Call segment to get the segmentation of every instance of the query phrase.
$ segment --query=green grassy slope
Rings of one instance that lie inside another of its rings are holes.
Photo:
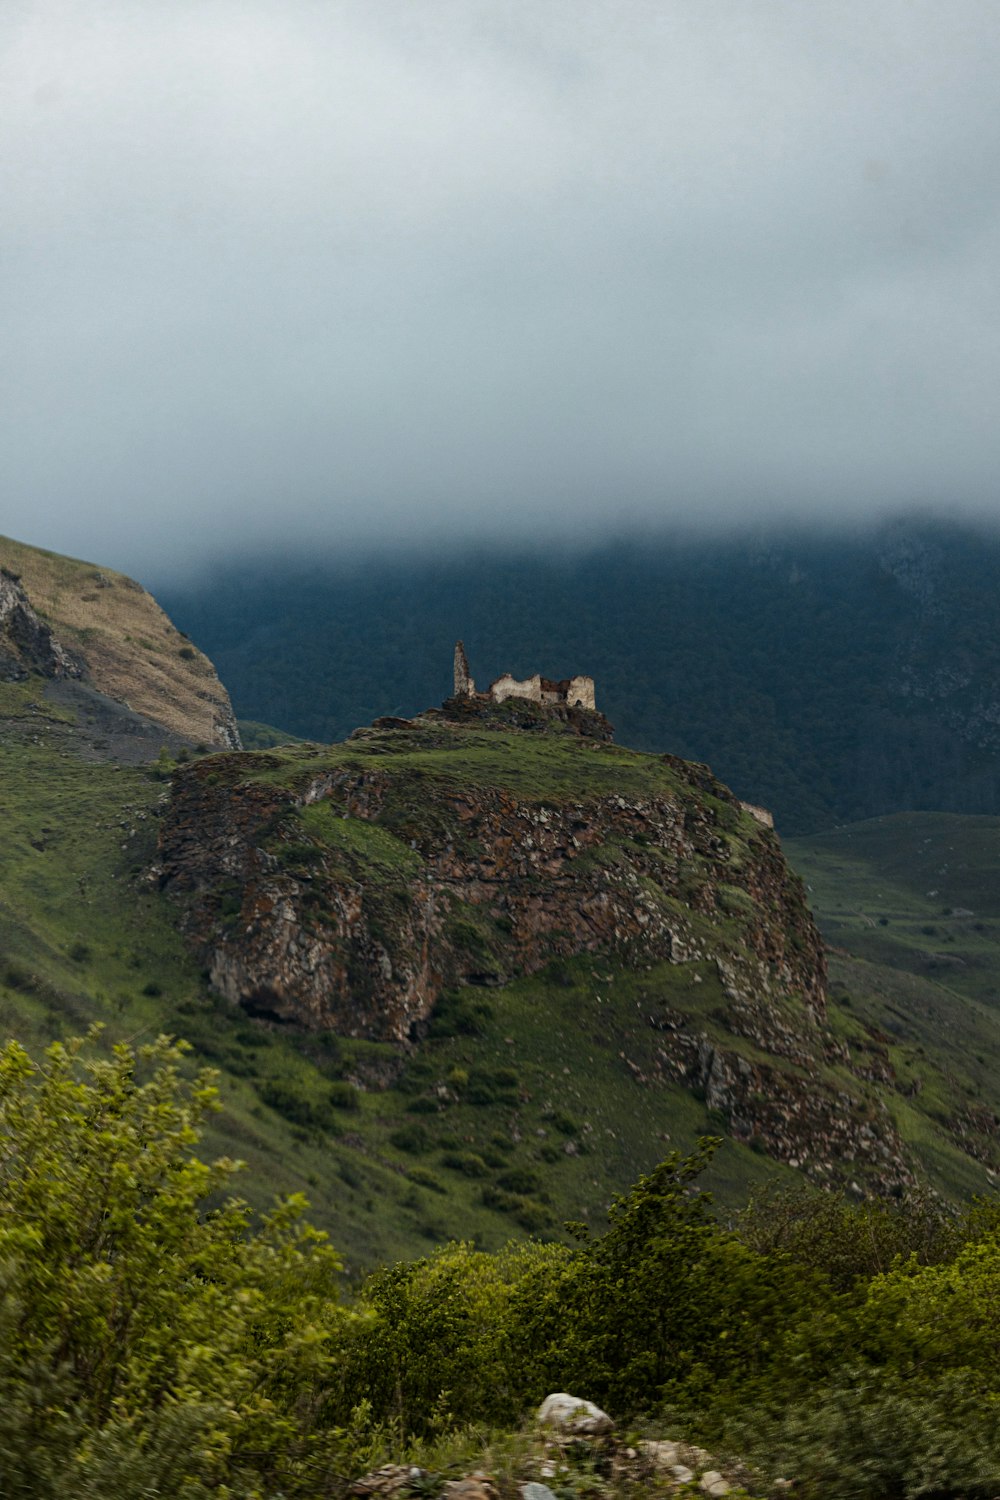
[[[354,1269],[415,1252],[452,1235],[494,1247],[513,1234],[560,1234],[565,1219],[597,1218],[611,1198],[668,1150],[722,1129],[721,1119],[684,1088],[652,1081],[657,1033],[648,1023],[651,1005],[685,1010],[714,1038],[720,997],[712,965],[659,966],[638,972],[596,956],[553,962],[546,971],[494,990],[467,989],[442,1007],[420,1049],[349,1041],[256,1023],[212,995],[177,931],[178,909],[148,882],[166,770],[86,763],[74,753],[73,724],[30,683],[0,688],[0,1022],[32,1048],[101,1020],[106,1038],[142,1039],[163,1030],[189,1038],[196,1058],[219,1067],[224,1109],[206,1146],[247,1160],[244,1191],[262,1205],[278,1192],[304,1191]],[[874,1027],[884,1034],[900,1087],[891,1092],[891,1108],[937,1185],[951,1192],[982,1191],[987,1167],[957,1149],[952,1123],[971,1106],[993,1109],[1000,1039],[990,1005],[989,819],[913,825],[921,840],[951,837],[958,876],[931,898],[923,866],[912,876],[911,844],[889,840],[897,862],[878,864],[885,832],[798,845],[793,850],[833,941],[845,950],[834,962],[833,1026],[862,1054]],[[673,776],[670,765],[614,747],[525,735],[516,747],[470,730],[464,746],[435,753],[375,738],[321,751],[300,746],[272,755],[258,774],[281,780],[319,760],[394,757],[412,790],[430,775],[546,796],[579,796],[599,788],[642,791]],[[791,1172],[746,1147],[731,1145],[715,1159],[711,1184],[724,1204],[736,1206],[754,1183]],[[938,949],[962,960],[962,985],[922,966]],[[318,829],[326,810],[304,809],[304,831],[334,838],[344,827]],[[926,855],[940,870],[946,843]],[[987,1157],[992,1143],[976,1135],[971,1143]],[[727,1045],[752,1052],[752,1043],[726,1036]]]
[[[353,1268],[414,1252],[453,1235],[496,1247],[512,1234],[560,1233],[564,1219],[591,1216],[674,1145],[686,1147],[719,1123],[684,1089],[647,1089],[627,1064],[641,1068],[654,1035],[639,1014],[633,975],[606,964],[579,960],[481,997],[460,1013],[444,1014],[418,1055],[407,1063],[398,1047],[295,1034],[254,1023],[211,994],[176,929],[177,910],[144,877],[155,851],[157,815],[166,787],[161,770],[86,763],[73,754],[72,727],[33,684],[0,687],[0,820],[0,1026],[33,1050],[100,1021],[105,1045],[122,1036],[139,1042],[164,1030],[192,1041],[194,1060],[219,1067],[224,1106],[206,1147],[247,1161],[243,1192],[263,1206],[278,1192],[304,1191]],[[743,1147],[719,1157],[714,1183],[724,1201],[740,1202],[749,1183],[784,1171]],[[660,992],[681,978],[666,966]],[[394,1088],[363,1087],[399,1074]],[[594,760],[595,769],[618,760],[611,753]],[[549,762],[540,750],[532,774]]]
[[[920,1090],[908,1101],[896,1094],[893,1105],[902,1133],[918,1151],[938,1185],[974,1191],[981,1175],[965,1153],[956,1151],[946,1128],[957,1120],[968,1131],[967,1142],[992,1169],[1000,1169],[997,1118],[1000,1105],[1000,818],[917,812],[882,817],[786,843],[786,853],[806,883],[810,902],[831,949],[831,1000],[842,1027],[876,1027],[883,1035],[901,1083]]]

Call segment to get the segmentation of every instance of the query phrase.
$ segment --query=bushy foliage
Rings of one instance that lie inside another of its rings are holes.
[[[766,1482],[794,1475],[797,1494],[815,1500],[918,1500],[925,1496],[992,1497],[1000,1484],[1000,1405],[982,1377],[957,1369],[932,1382],[908,1380],[895,1371],[847,1365],[835,1379],[812,1390],[802,1389],[784,1409],[745,1410],[729,1432]]]
[[[4,1494],[13,1497],[175,1494],[195,1498],[225,1484],[232,1495],[258,1495],[262,1482],[279,1478],[285,1494],[294,1494],[301,1475],[332,1462],[340,1440],[317,1423],[348,1319],[337,1300],[339,1262],[323,1235],[304,1223],[302,1200],[288,1199],[256,1226],[245,1203],[223,1195],[237,1164],[223,1159],[209,1166],[192,1155],[201,1121],[217,1104],[210,1074],[183,1081],[180,1048],[165,1039],[137,1051],[118,1045],[110,1058],[92,1059],[81,1042],[52,1046],[37,1066],[15,1042],[0,1052],[0,1414]]]
[[[943,1214],[939,1203],[917,1191],[901,1202],[871,1201],[851,1203],[844,1196],[805,1185],[783,1190],[769,1189],[755,1195],[737,1221],[741,1240],[763,1255],[785,1254],[799,1264],[823,1275],[835,1290],[844,1291],[889,1269],[899,1257],[914,1257],[922,1264],[935,1263],[956,1252],[962,1234],[958,1221]]]
[[[664,1399],[682,1394],[687,1399],[736,1373],[743,1381],[767,1365],[808,1301],[809,1279],[783,1257],[762,1257],[714,1221],[708,1197],[693,1186],[719,1142],[709,1139],[686,1161],[675,1153],[612,1206],[607,1233],[570,1247],[529,1243],[491,1256],[454,1244],[418,1263],[381,1270],[367,1283],[362,1298],[372,1317],[359,1337],[350,1384],[354,1392],[418,1431],[443,1399],[459,1420],[507,1422],[551,1389],[577,1389],[623,1413],[655,1409]]]
[[[182,1049],[163,1041],[95,1059],[83,1042],[52,1046],[38,1065],[15,1043],[0,1052],[0,1438],[5,1498],[173,1496],[187,1500],[338,1495],[353,1467],[391,1438],[396,1446],[470,1424],[510,1428],[550,1389],[568,1389],[602,1403],[620,1420],[672,1411],[684,1434],[752,1459],[763,1486],[785,1474],[808,1500],[914,1500],[933,1495],[988,1500],[1000,1486],[1000,1211],[981,1204],[962,1222],[949,1221],[926,1202],[886,1209],[805,1193],[774,1195],[731,1228],[720,1223],[696,1181],[719,1142],[707,1140],[686,1160],[674,1153],[612,1205],[604,1234],[575,1225],[575,1244],[515,1244],[494,1255],[454,1243],[419,1261],[384,1267],[368,1278],[351,1313],[337,1302],[338,1259],[292,1198],[255,1225],[245,1204],[225,1195],[235,1163],[204,1164],[192,1154],[202,1120],[217,1105],[210,1075],[184,1081]],[[434,1176],[414,1166],[411,1177],[441,1190]]]
[[[558,1276],[524,1286],[521,1309],[546,1384],[584,1390],[622,1412],[648,1411],[682,1391],[688,1399],[738,1372],[742,1380],[766,1364],[807,1300],[809,1278],[793,1273],[783,1257],[760,1257],[714,1220],[709,1196],[693,1186],[720,1142],[708,1139],[687,1160],[674,1153],[612,1205],[606,1234],[582,1243]]]
[[[452,1244],[419,1261],[383,1268],[370,1277],[364,1289],[363,1306],[369,1317],[359,1326],[344,1387],[345,1401],[355,1404],[362,1399],[382,1418],[395,1420],[404,1431],[425,1432],[444,1408],[456,1422],[480,1421],[501,1425],[518,1421],[537,1385],[521,1307],[525,1286],[557,1279],[573,1253],[560,1245],[514,1244],[491,1256],[464,1244]]]
[[[531,1244],[490,1256],[460,1245],[376,1274],[362,1291],[367,1320],[359,1324],[351,1355],[348,1389],[404,1432],[429,1433],[442,1421],[508,1424],[551,1389],[568,1389],[598,1401],[621,1419],[670,1411],[672,1427],[752,1459],[763,1489],[781,1475],[793,1476],[804,1495],[833,1500],[914,1500],[923,1495],[990,1497],[1000,1488],[1000,1248],[996,1212],[981,1207],[961,1225],[918,1198],[909,1206],[852,1205],[831,1195],[793,1191],[757,1203],[734,1231],[720,1224],[696,1181],[718,1143],[708,1139],[687,1160],[673,1154],[611,1207],[606,1233],[592,1237],[579,1225],[576,1247]]]

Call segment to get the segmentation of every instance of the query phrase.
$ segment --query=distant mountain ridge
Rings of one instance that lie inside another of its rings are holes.
[[[1000,813],[1000,538],[994,531],[915,519],[855,535],[770,533],[733,539],[612,544],[584,553],[461,554],[338,565],[275,560],[222,564],[205,585],[160,590],[169,610],[216,661],[242,717],[279,725],[307,738],[331,742],[382,714],[410,715],[446,692],[454,640],[463,637],[477,677],[530,672],[542,658],[556,676],[585,672],[596,679],[598,701],[625,743],[705,762],[743,798],[773,809],[783,832],[803,832],[900,809]]]

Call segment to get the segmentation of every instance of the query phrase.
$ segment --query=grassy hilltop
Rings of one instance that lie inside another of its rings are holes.
[[[720,1015],[724,1001],[712,961],[634,967],[610,952],[563,958],[495,988],[455,989],[440,1002],[418,1046],[345,1038],[257,1021],[214,993],[178,929],[183,908],[149,881],[171,769],[94,765],[75,757],[65,720],[30,684],[4,687],[3,812],[7,834],[0,849],[0,1010],[6,1032],[33,1044],[102,1021],[110,1037],[148,1038],[163,1030],[190,1038],[197,1057],[220,1068],[226,1114],[211,1127],[209,1146],[248,1161],[243,1190],[263,1204],[278,1190],[303,1190],[353,1267],[412,1252],[454,1235],[494,1248],[511,1235],[561,1235],[563,1220],[598,1216],[611,1197],[673,1145],[686,1150],[700,1134],[726,1129],[725,1119],[700,1091],[657,1072],[661,1031],[648,1024],[651,1009],[681,1014],[715,1045],[760,1063],[759,1047],[733,1035]],[[848,1087],[862,1109],[882,1097],[921,1171],[946,1195],[988,1188],[994,1147],[969,1124],[997,1106],[993,1081],[998,1050],[995,1013],[975,997],[950,994],[937,978],[891,969],[882,961],[835,955],[828,1029],[872,1065],[870,1080],[848,1073],[837,1059],[817,1065],[831,1087]],[[481,787],[514,786],[527,795],[580,797],[598,780],[633,793],[672,775],[654,756],[499,734],[445,752],[399,751],[409,770]],[[255,779],[280,789],[323,767],[386,763],[386,746],[376,737],[327,750],[295,746],[262,761],[234,755],[200,762],[205,776]],[[750,1143],[732,1143],[715,1159],[710,1184],[725,1204],[743,1202],[753,1184],[797,1174]],[[387,869],[369,847],[344,848],[345,825],[313,807],[289,814],[302,823],[290,859],[312,858],[300,846],[332,840],[342,856],[366,859],[371,880]],[[912,891],[897,900],[889,931],[901,939],[906,911],[921,953],[927,914]],[[813,884],[823,853],[798,846],[794,855]],[[861,924],[857,936],[884,940],[885,929]],[[887,1013],[906,1005],[906,1025]]]
[[[169,785],[164,769],[92,764],[76,758],[65,735],[71,728],[31,685],[0,687],[4,713],[2,812],[6,834],[0,849],[0,1014],[5,1032],[33,1046],[101,1021],[109,1038],[149,1039],[163,1029],[192,1041],[197,1058],[221,1069],[226,1114],[210,1128],[210,1147],[247,1160],[243,1191],[262,1204],[279,1190],[305,1192],[353,1265],[409,1252],[454,1235],[497,1247],[509,1234],[560,1233],[562,1221],[597,1210],[674,1143],[685,1148],[714,1125],[707,1105],[683,1088],[645,1089],[631,1071],[649,1067],[657,1036],[637,1012],[652,988],[663,1002],[681,988],[690,1003],[690,975],[666,963],[640,976],[605,956],[579,957],[496,990],[468,992],[442,1007],[420,1049],[405,1054],[392,1044],[338,1039],[255,1022],[213,993],[178,931],[179,908],[146,878],[156,855],[157,828]],[[785,1171],[742,1145],[719,1157],[715,1186],[734,1203],[751,1183]],[[538,775],[541,766],[579,789],[580,772],[547,746],[534,748],[515,774]],[[483,749],[478,774],[487,781],[510,751],[503,743]],[[424,1100],[439,1079],[450,1095],[446,1109],[424,1113]],[[696,993],[706,1016],[719,996],[709,975]],[[615,785],[652,775],[643,756]],[[294,773],[297,757],[291,749],[277,759]],[[226,771],[243,759],[203,761]],[[628,767],[629,757],[615,753],[606,764]],[[515,1114],[521,1141],[510,1139]]]
[[[441,720],[370,730],[337,746],[297,745],[203,758],[183,744],[151,766],[102,760],[82,707],[34,678],[0,684],[0,1014],[5,1032],[34,1046],[101,1021],[108,1039],[180,1035],[220,1071],[226,1113],[211,1126],[210,1148],[246,1159],[245,1192],[260,1204],[280,1190],[305,1192],[355,1268],[457,1236],[494,1248],[511,1235],[561,1236],[566,1219],[588,1220],[672,1146],[685,1150],[706,1131],[731,1137],[711,1167],[710,1186],[734,1208],[763,1180],[867,1181],[883,1143],[904,1174],[952,1198],[987,1189],[997,1168],[996,914],[990,878],[1000,823],[988,818],[888,818],[789,846],[834,949],[826,1018],[806,998],[812,938],[801,895],[773,840],[702,767],[581,737],[556,722],[531,724],[516,705],[488,723]],[[222,975],[262,960],[242,934],[263,931],[272,896],[287,900],[311,952],[348,976],[344,994],[378,995],[379,975],[404,970],[406,925],[431,883],[438,891],[413,1036],[274,1014],[219,992]],[[83,564],[2,544],[0,556],[100,681],[108,633],[153,693],[167,692],[156,663],[166,654],[191,667],[178,636],[138,637],[107,603],[157,611],[136,586]],[[191,834],[173,879],[163,891],[163,827]]]

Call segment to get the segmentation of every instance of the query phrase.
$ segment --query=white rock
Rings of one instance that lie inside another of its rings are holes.
[[[548,1394],[539,1409],[537,1419],[541,1424],[551,1426],[569,1435],[582,1436],[597,1436],[611,1431],[615,1427],[612,1419],[596,1405],[586,1400],[563,1392]]]
[[[675,1464],[669,1467],[669,1472],[677,1484],[690,1484],[694,1479],[694,1475],[692,1470],[683,1464]]]
[[[639,1452],[658,1469],[666,1470],[678,1462],[678,1443],[670,1441],[644,1441],[639,1444]]]
[[[699,1487],[704,1494],[715,1497],[725,1496],[730,1491],[730,1485],[718,1471],[710,1470],[703,1473],[699,1482]]]

